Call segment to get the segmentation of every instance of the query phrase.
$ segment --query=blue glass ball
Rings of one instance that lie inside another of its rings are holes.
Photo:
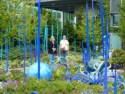
[[[37,92],[32,92],[29,94],[40,94]]]
[[[48,64],[40,62],[40,79],[45,79],[49,80],[52,76],[52,70],[50,66]],[[33,64],[29,67],[29,68],[27,72],[27,76],[30,77],[38,77],[38,62],[37,62]]]

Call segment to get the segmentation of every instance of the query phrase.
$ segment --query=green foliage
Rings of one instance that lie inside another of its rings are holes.
[[[14,48],[10,48],[9,53],[9,59],[12,60],[19,58],[17,59],[23,59],[24,55],[23,57],[24,54],[22,50],[21,49],[21,48],[16,47]]]
[[[45,63],[49,63],[49,57],[47,52],[41,55],[41,61]]]
[[[58,12],[57,12],[56,16],[53,16],[53,13],[50,11],[46,11],[46,13],[44,9],[44,12],[42,9],[42,14],[45,15],[43,14],[47,15],[47,19],[48,33],[48,40],[50,38],[52,29],[52,24],[54,27],[54,31],[53,29],[55,38],[57,41],[57,34],[59,39],[59,35],[61,32],[61,22],[58,21],[58,18],[60,18],[60,16]],[[58,35],[57,33],[58,30]]]
[[[110,1],[108,0],[102,0],[104,13],[104,16],[107,16],[108,13],[110,13]]]
[[[24,57],[24,51],[23,51],[24,49],[20,47],[14,47],[14,48],[11,48],[9,49],[9,56],[8,56],[9,57],[9,60],[16,60],[17,59],[20,60],[20,61],[23,60]],[[27,53],[26,53],[26,58],[28,59],[30,57],[30,53],[27,51]],[[28,49],[27,49],[28,50]]]
[[[110,63],[115,64],[119,64],[125,66],[125,57],[124,59],[125,55],[125,51],[121,49],[115,49],[112,54],[112,56],[110,60],[109,61]]]
[[[82,62],[82,53],[77,52],[75,55],[74,52],[70,52],[68,56],[67,57],[68,61],[70,62],[77,63],[81,64]]]
[[[81,43],[81,40],[85,40],[83,41],[86,42],[86,20],[85,11],[81,18],[81,24],[79,24],[78,23],[76,32],[77,34],[77,40],[80,40]],[[95,20],[94,30],[96,30],[94,32],[95,40],[94,40],[96,45],[99,45],[101,42],[101,30],[99,16],[97,16]],[[92,14],[90,9],[88,13],[88,19],[89,17],[88,21],[89,19],[89,32],[90,40],[90,44],[92,44]],[[79,44],[81,44],[80,42]]]
[[[7,80],[5,76],[0,76],[0,82],[5,81],[6,83]]]
[[[67,30],[68,32],[68,39],[70,43],[73,43],[74,38],[76,34],[74,27],[74,25],[69,22],[71,21],[66,20],[66,23],[63,28],[62,33],[64,35],[66,35],[67,34]]]
[[[65,68],[63,67],[59,67],[58,69],[53,71],[53,79],[56,80],[61,79],[59,80],[64,80],[65,78]]]
[[[9,72],[5,73],[5,71],[2,71],[2,75],[0,72],[0,83],[2,81],[7,82],[9,80],[19,80],[17,81],[21,80],[22,76],[23,78],[23,73],[19,70],[10,70]]]
[[[15,89],[14,90],[15,86],[16,85],[9,85],[7,86],[3,89],[0,91],[9,92],[10,92],[14,94],[21,94],[23,92],[24,94],[28,94],[33,91],[37,91],[41,94],[80,94],[82,92],[88,91],[88,88],[93,91],[97,94],[99,94],[100,90],[104,89],[99,85],[90,85],[75,81],[74,81],[70,83],[69,83],[65,81],[58,80],[54,81],[41,80],[35,79],[37,78],[31,79],[28,78],[26,81],[26,83],[24,84],[19,83],[17,84],[17,88]]]
[[[16,69],[15,67],[9,68],[12,70],[6,74],[5,71],[0,72],[0,81],[5,80],[3,81],[14,80],[12,81],[16,80],[16,84],[12,85],[9,85],[4,88],[0,90],[0,94],[3,94],[3,92],[9,93],[9,92],[13,94],[22,94],[22,91],[24,94],[28,94],[33,91],[37,91],[41,94],[79,94],[83,92],[85,93],[86,92],[91,91],[95,93],[93,94],[99,94],[101,93],[99,92],[104,90],[103,86],[97,85],[90,85],[80,82],[82,81],[78,81],[66,82],[65,79],[65,67],[63,66],[57,66],[59,67],[55,70],[53,70],[52,77],[52,79],[48,80],[39,80],[36,78],[28,78],[28,76],[25,84],[20,81],[23,81],[23,72],[21,72],[22,69],[21,68],[17,70]],[[81,57],[81,53],[76,54],[78,55],[73,55],[73,53],[70,53],[68,57],[68,60],[72,59],[71,60],[71,62],[69,64],[69,71],[73,77],[74,75],[75,77],[75,73],[78,68],[78,63],[82,63],[80,62],[76,63],[77,59],[79,58],[78,62],[79,61]],[[109,83],[108,86],[111,88],[113,88],[113,83]],[[47,58],[43,60],[47,61],[45,60],[49,58],[45,57],[47,56],[47,52],[46,55],[43,55],[42,58]],[[12,67],[13,62],[15,64],[17,63],[14,61],[8,62],[10,63]],[[123,94],[121,93],[121,89],[118,89],[118,94]],[[110,94],[113,94],[113,91],[111,91]],[[1,65],[1,61],[0,63]],[[5,75],[2,75],[3,74]]]
[[[77,10],[76,17],[77,17],[77,21],[76,28],[79,28],[79,24],[80,25],[83,18],[82,18],[84,14],[84,9],[85,8],[81,7],[80,7],[78,12]]]
[[[0,43],[3,43],[5,38],[13,38],[17,40],[19,39],[17,38],[23,39],[23,32],[26,32],[26,37],[27,41],[32,42],[30,41],[34,40],[35,36],[36,36],[36,32],[34,32],[34,29],[37,28],[38,24],[37,13],[37,9],[35,7],[35,2],[31,1],[33,2],[28,2],[24,0],[11,0],[7,1],[5,0],[1,0],[0,3],[0,21],[1,19],[0,24],[0,34],[1,40],[0,38]],[[43,26],[44,27],[47,20],[47,14],[43,15],[41,15],[41,31],[43,30]],[[20,25],[20,30],[19,28]],[[42,31],[41,34],[42,36]]]
[[[81,47],[80,44],[81,46],[81,42],[83,39],[85,44],[86,42],[86,16],[85,12],[86,13],[84,8],[82,6],[80,9],[79,7],[79,11],[76,13],[77,19],[76,29],[77,39],[77,45],[80,45],[77,47]],[[100,7],[99,3],[94,4],[96,5],[95,9],[94,26],[94,44],[100,47],[99,48],[100,50],[101,44],[101,38],[102,40],[101,36],[102,34],[101,30],[100,15],[99,7]],[[106,31],[106,23],[107,17],[109,20],[109,18],[108,14],[110,13],[109,7],[110,9],[110,1],[108,0],[102,0],[104,13],[104,35]],[[89,28],[89,32],[88,30],[89,34],[90,42],[90,47],[92,44],[92,12],[91,7],[88,12]]]
[[[125,38],[124,40],[125,36],[125,30],[124,25],[125,27],[125,20],[124,22],[125,16],[125,0],[122,0],[122,5],[120,7],[120,21],[119,25],[120,29],[120,34],[122,38],[123,45],[123,49],[125,49]]]
[[[22,80],[22,79],[24,75],[22,74],[24,73],[19,70],[12,70],[9,72],[13,75],[12,76],[11,80],[14,80],[18,81]]]

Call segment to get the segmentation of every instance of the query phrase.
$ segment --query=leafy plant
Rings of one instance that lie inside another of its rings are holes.
[[[9,59],[12,60],[19,58],[17,59],[23,59],[24,56],[22,55],[24,55],[22,50],[21,52],[21,49],[17,47],[13,48],[12,47],[9,51]]]
[[[123,47],[125,50],[125,38],[124,40],[125,36],[125,27],[124,29],[125,23],[124,19],[125,17],[125,0],[123,0],[122,3],[122,4],[123,5],[119,6],[120,14],[120,20],[119,24],[120,30],[120,34],[122,38]]]
[[[113,49],[112,55],[110,56],[112,56],[110,60],[108,61],[113,64],[118,64],[124,66],[125,66],[125,57],[124,59],[125,55],[125,51],[121,49],[115,49],[114,51]]]
[[[65,81],[58,80],[54,81],[41,80],[28,78],[29,79],[27,79],[25,84],[18,83],[16,89],[14,85],[9,85],[5,87],[2,91],[4,90],[4,92],[10,92],[14,94],[17,92],[19,93],[19,94],[23,92],[25,93],[29,93],[33,91],[37,91],[41,94],[62,94],[60,93],[67,94],[77,94],[82,92],[80,91],[84,92],[88,90],[88,88],[95,92],[97,94],[99,94],[99,92],[102,88],[101,86],[97,85],[91,86],[93,85],[89,85],[75,81],[74,81],[70,83],[69,83]]]

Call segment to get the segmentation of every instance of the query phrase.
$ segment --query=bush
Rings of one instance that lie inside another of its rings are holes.
[[[9,51],[9,59],[12,60],[19,58],[17,59],[23,59],[24,55],[24,53],[23,48],[15,47],[14,48],[10,48]],[[29,58],[30,54],[29,56],[29,53],[26,53],[26,57]]]
[[[115,49],[112,53],[111,58],[109,60],[110,63],[113,64],[118,64],[124,66],[125,64],[125,50],[119,49]]]
[[[27,79],[25,84],[19,83],[18,84],[16,88],[15,89],[15,85],[9,85],[7,86],[3,89],[1,90],[5,92],[11,92],[13,94],[22,94],[23,91],[24,94],[28,94],[33,91],[37,91],[41,94],[81,94],[79,93],[84,92],[88,91],[88,89],[92,91],[96,94],[101,94],[99,93],[101,89],[102,91],[103,89],[103,87],[99,85],[90,85],[83,83],[82,83],[78,81],[74,81],[70,83],[62,80],[51,81],[43,80],[38,80],[37,78],[31,79],[32,78],[28,79],[30,78]],[[1,92],[1,93],[2,94],[4,92]]]

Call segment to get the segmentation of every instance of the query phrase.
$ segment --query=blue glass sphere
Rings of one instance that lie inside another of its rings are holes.
[[[37,92],[32,92],[29,94],[40,94]]]
[[[49,80],[52,76],[52,70],[50,66],[48,64],[40,62],[40,79],[45,79]],[[37,62],[33,64],[29,67],[29,68],[27,72],[27,76],[30,77],[38,77],[38,62]]]

